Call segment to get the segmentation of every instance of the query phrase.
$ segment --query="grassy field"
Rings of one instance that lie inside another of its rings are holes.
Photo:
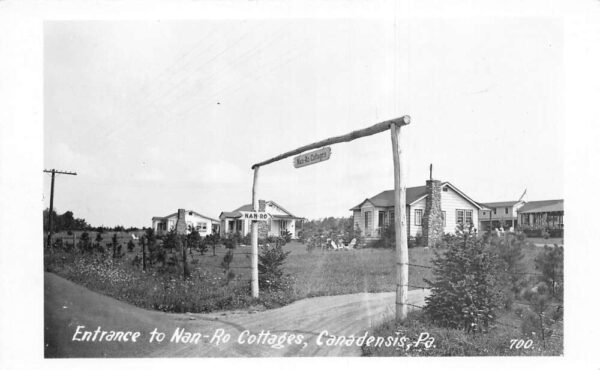
[[[541,238],[527,238],[527,241],[532,243],[539,244],[546,244],[551,246],[555,244],[562,245],[564,245],[564,238],[547,238],[549,239]]]
[[[293,293],[296,299],[315,296],[347,294],[363,292],[395,291],[395,251],[387,249],[365,249],[337,251],[315,251],[308,253],[304,245],[294,240],[284,246],[284,251],[291,251],[286,264],[286,272],[294,278]],[[217,247],[213,256],[213,250],[208,250],[204,256],[194,251],[191,256],[192,267],[206,275],[223,276],[223,270],[220,265],[226,252],[225,247]],[[235,280],[239,283],[246,283],[250,280],[251,250],[249,246],[241,246],[234,250],[234,257],[231,267],[236,276]],[[409,260],[411,264],[430,266],[435,253],[433,248],[410,248],[409,253]],[[431,269],[409,266],[409,291],[425,285],[424,278],[432,279]],[[137,247],[131,252],[127,252],[126,245],[132,234],[142,234],[138,232],[118,232],[118,241],[122,246],[122,250],[125,254],[124,261],[131,261],[136,255],[141,256],[139,241],[134,241]],[[523,263],[526,267],[526,272],[534,272],[534,258],[541,249],[534,247],[528,247],[523,249],[524,255]],[[103,233],[103,245],[108,246],[114,233]],[[67,241],[72,238],[65,234],[56,235]],[[95,239],[95,232],[89,232],[91,240]],[[76,237],[80,237],[80,232],[76,232]]]

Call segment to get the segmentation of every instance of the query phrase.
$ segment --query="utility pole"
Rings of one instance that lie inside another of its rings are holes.
[[[49,230],[47,242],[47,247],[51,247],[52,236],[53,232],[53,209],[54,191],[55,175],[58,174],[73,175],[77,175],[77,172],[60,171],[54,169],[50,170],[42,170],[46,173],[51,173],[51,190],[50,199],[49,218],[48,222]]]

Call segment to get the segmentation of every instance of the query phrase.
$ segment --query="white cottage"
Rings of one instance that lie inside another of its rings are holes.
[[[406,188],[406,212],[407,218],[406,222],[409,236],[423,235],[427,245],[433,245],[445,233],[454,234],[458,225],[471,225],[475,227],[479,226],[478,213],[485,208],[473,200],[449,182],[442,182],[438,180],[428,180],[424,186]],[[366,239],[379,239],[384,228],[394,221],[394,190],[387,190],[365,200],[351,209],[354,219],[355,227],[359,228]]]
[[[200,214],[192,210],[179,209],[178,212],[162,217],[152,217],[152,227],[157,235],[165,235],[170,229],[175,229],[178,218],[182,218],[186,225],[188,234],[190,231],[190,227],[196,229],[203,237],[210,234],[219,233],[219,228],[220,224],[219,220]]]
[[[297,239],[296,221],[304,219],[294,215],[273,201],[269,201],[259,200],[259,209],[269,214],[270,217],[268,221],[259,223],[259,230],[260,234],[265,234],[269,236],[281,236],[286,230],[290,233],[293,239]],[[253,208],[251,204],[246,204],[230,212],[222,212],[219,217],[221,223],[220,228],[220,232],[221,236],[225,236],[229,234],[238,232],[242,235],[246,235],[251,232],[251,221],[247,219],[243,219],[240,211],[252,212]]]

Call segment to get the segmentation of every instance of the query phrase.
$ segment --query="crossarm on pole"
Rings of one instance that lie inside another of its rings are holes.
[[[351,132],[347,134],[322,140],[311,144],[306,145],[301,147],[256,164],[252,165],[252,169],[281,160],[294,155],[300,154],[306,151],[319,148],[328,145],[344,142],[348,142],[359,138],[376,134],[389,129],[391,124],[399,126],[409,125],[410,121],[410,116],[406,115],[398,118],[381,122],[367,128]]]

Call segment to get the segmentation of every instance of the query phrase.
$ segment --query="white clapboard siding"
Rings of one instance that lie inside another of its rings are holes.
[[[410,218],[406,222],[410,222],[409,227],[410,232],[410,236],[422,235],[422,225],[416,225],[415,222],[416,219],[415,214],[417,209],[421,209],[424,217],[425,212],[426,202],[426,198],[424,198],[411,205],[410,210]]]
[[[453,234],[456,232],[456,209],[470,210],[472,211],[473,223],[477,228],[479,224],[478,215],[478,208],[460,195],[451,188],[447,187],[447,191],[442,191],[442,211],[446,211],[446,225],[443,232]]]

